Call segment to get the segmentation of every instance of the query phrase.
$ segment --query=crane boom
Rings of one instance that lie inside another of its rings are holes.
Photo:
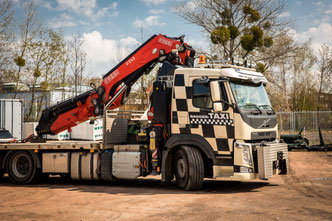
[[[47,108],[43,111],[38,126],[35,128],[39,136],[43,134],[56,134],[67,129],[69,130],[74,126],[91,118],[102,114],[104,108],[109,109],[114,109],[121,106],[125,92],[130,90],[131,86],[144,74],[148,74],[155,65],[159,62],[168,61],[174,64],[182,65],[192,67],[195,53],[194,49],[183,41],[184,36],[173,38],[160,34],[154,35],[107,73],[103,76],[103,80],[100,86],[84,93],[73,98]]]

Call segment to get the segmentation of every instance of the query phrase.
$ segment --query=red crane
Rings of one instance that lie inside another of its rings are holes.
[[[39,136],[43,134],[56,134],[67,129],[69,130],[74,126],[89,119],[91,117],[97,116],[102,114],[104,109],[114,109],[123,105],[123,98],[129,95],[131,86],[144,74],[148,74],[157,63],[167,61],[173,64],[182,65],[189,67],[193,66],[195,51],[191,46],[184,42],[184,36],[173,38],[160,34],[153,36],[123,60],[109,72],[103,76],[103,80],[100,86],[73,98],[47,108],[43,112],[36,130]]]

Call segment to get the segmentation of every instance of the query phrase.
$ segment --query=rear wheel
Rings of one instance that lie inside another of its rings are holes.
[[[181,188],[187,190],[195,190],[200,189],[203,183],[204,177],[204,163],[201,154],[197,148],[189,146],[182,146],[176,151],[175,155],[174,164],[174,168],[177,185]]]
[[[37,168],[37,164],[34,159],[32,155],[29,152],[25,151],[17,151],[12,154],[9,158],[8,165],[8,169],[7,167],[9,177],[12,181],[13,182],[19,184],[26,184],[31,183],[37,180],[40,174],[40,170]]]
[[[0,155],[0,180],[1,180],[4,174],[4,169],[2,169],[3,159],[2,155]]]

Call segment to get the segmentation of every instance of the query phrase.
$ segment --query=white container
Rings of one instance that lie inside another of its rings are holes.
[[[69,140],[71,136],[70,136],[71,134],[67,131],[69,130],[64,130],[66,131],[63,131],[55,135],[46,135],[46,138],[49,140]]]
[[[17,139],[21,140],[22,138],[22,130],[23,124],[22,126],[23,116],[23,108],[22,101],[18,99],[0,99],[0,128],[3,128],[7,130],[12,134],[15,139]]]
[[[103,139],[103,123],[102,119],[97,119],[93,122],[95,123],[91,125],[89,120],[82,123],[72,128],[71,137],[71,139],[82,140],[88,140],[92,141],[101,140]]]
[[[21,138],[25,139],[31,135],[33,135],[31,134],[37,135],[37,134],[36,130],[35,130],[38,124],[38,122],[27,122],[23,123],[23,137]]]

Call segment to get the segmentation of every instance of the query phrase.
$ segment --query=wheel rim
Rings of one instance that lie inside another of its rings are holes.
[[[30,164],[29,159],[26,155],[22,154],[19,154],[15,156],[12,162],[12,166],[13,172],[16,177],[23,178],[29,173],[30,169]]]
[[[177,163],[177,170],[179,177],[183,179],[184,177],[185,179],[186,171],[186,165],[183,159],[184,158],[180,158]]]

